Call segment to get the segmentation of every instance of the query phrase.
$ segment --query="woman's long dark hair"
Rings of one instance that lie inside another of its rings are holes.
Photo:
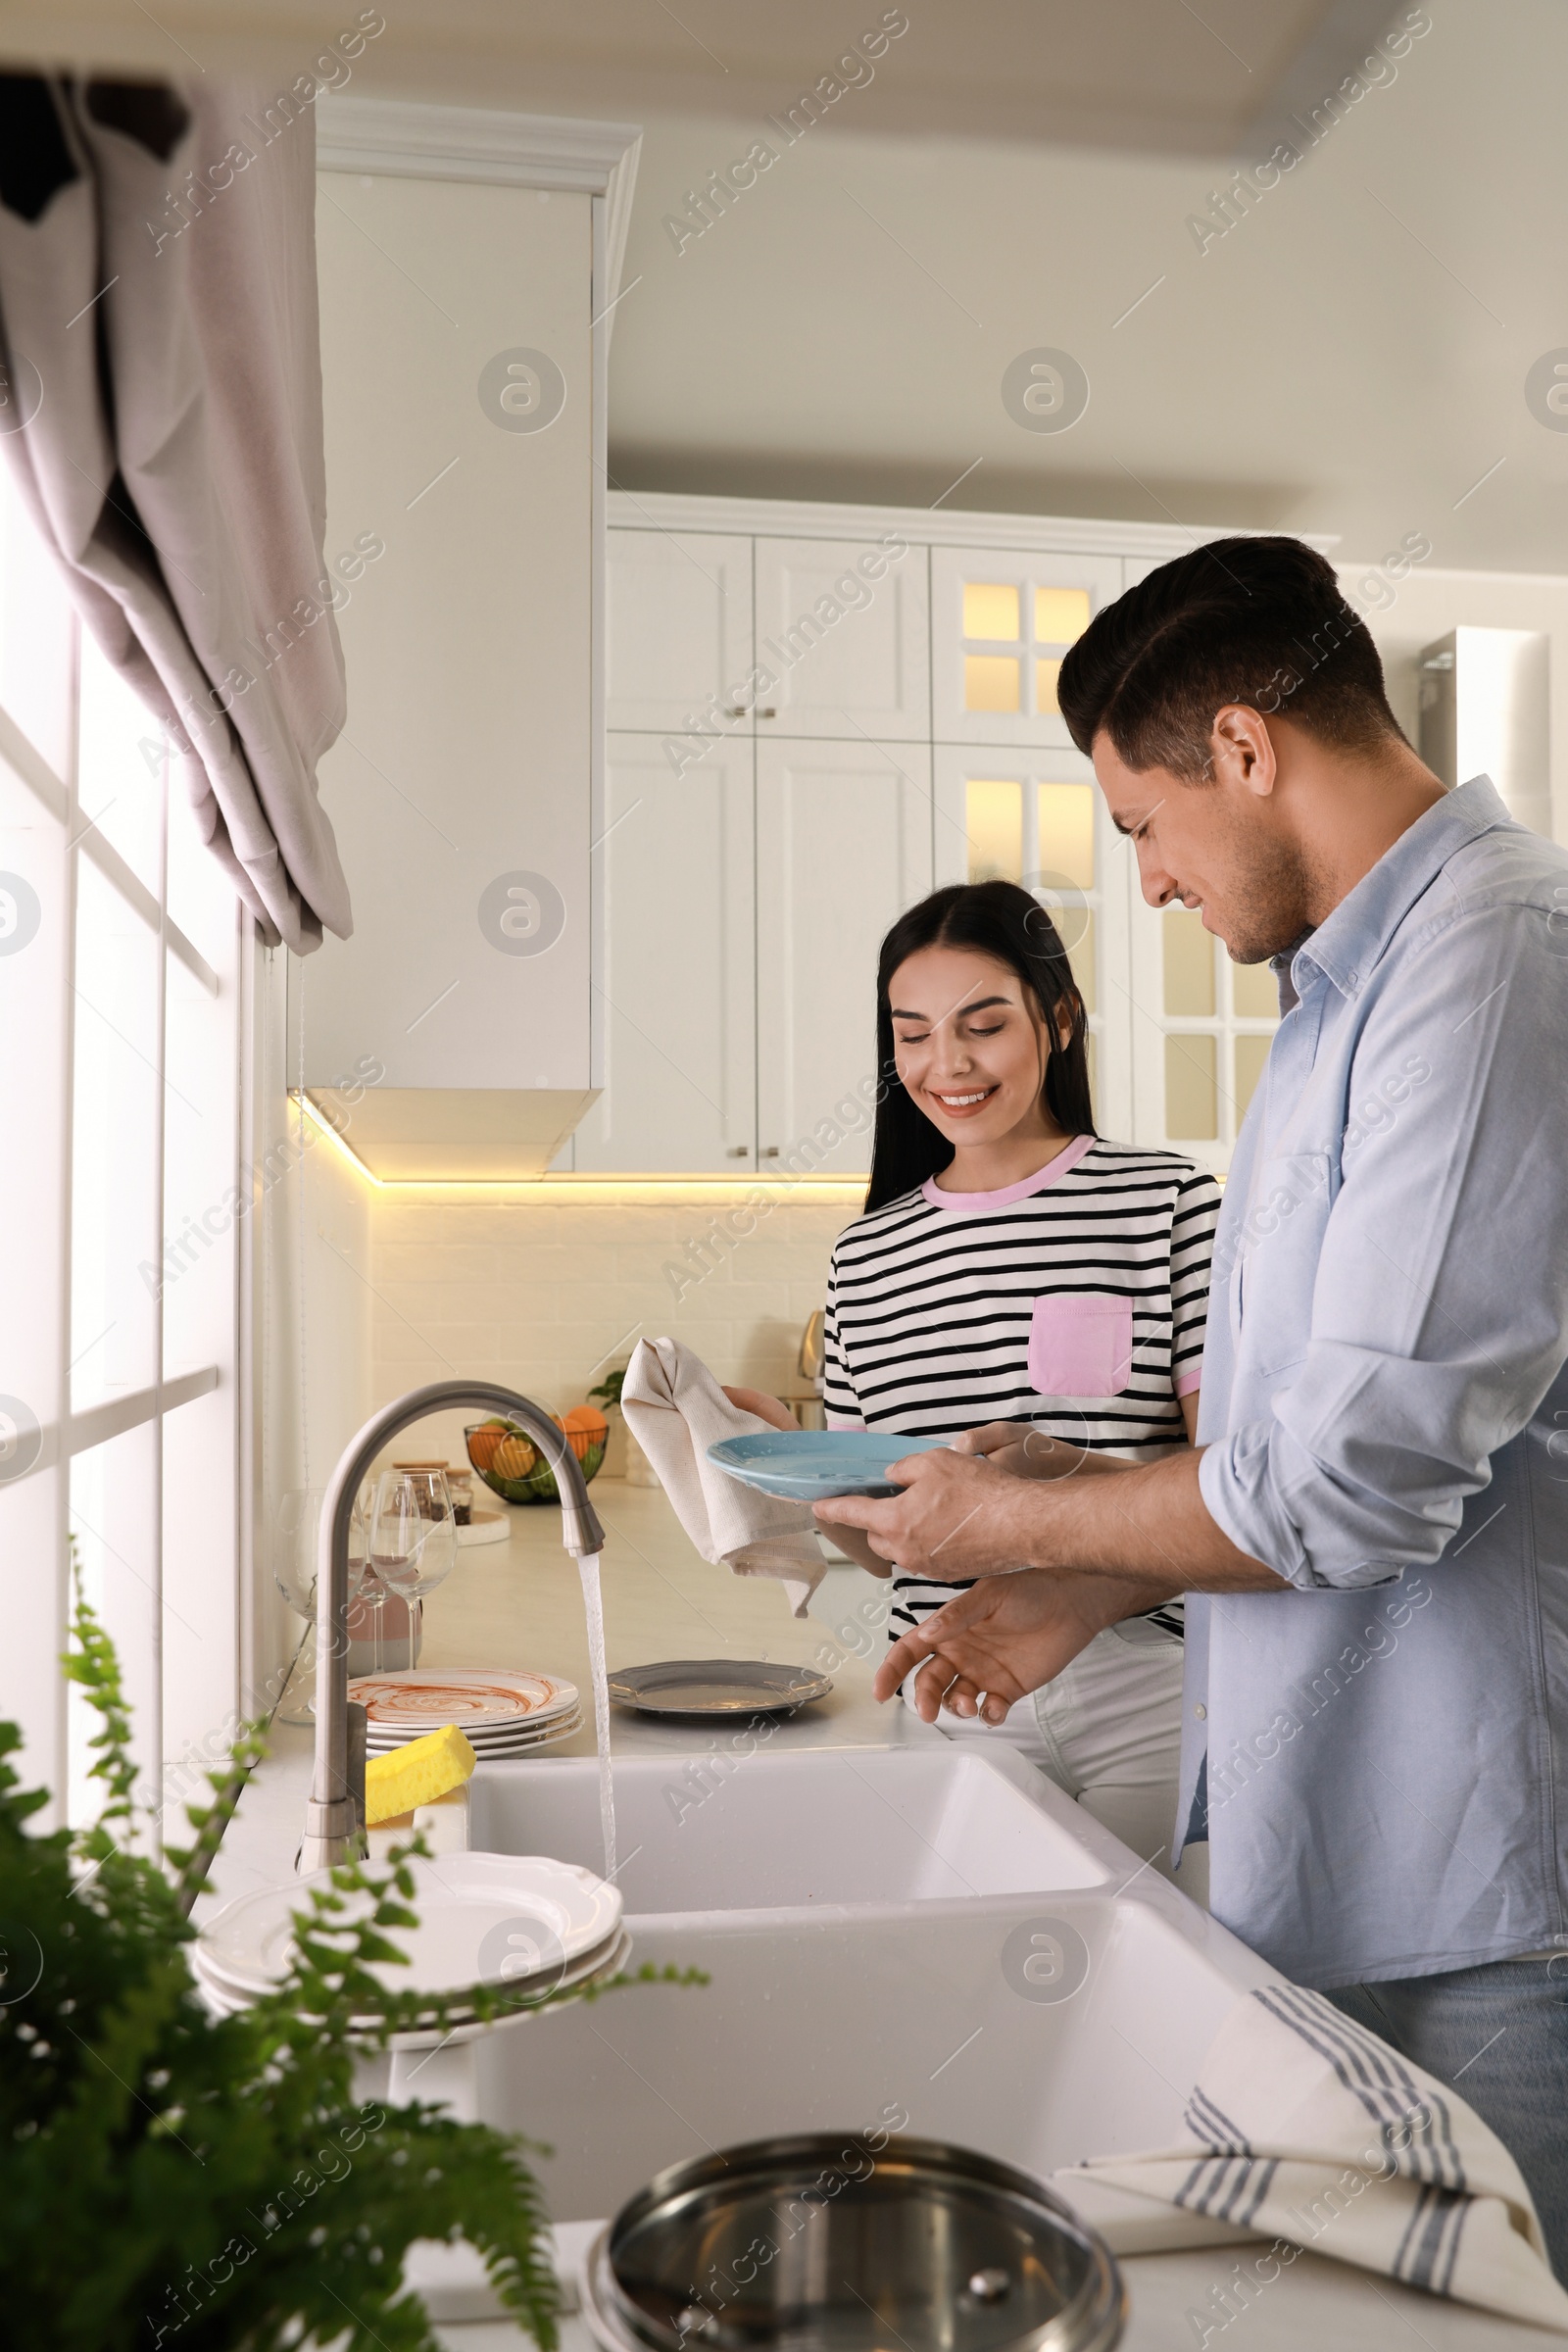
[[[1048,912],[1027,889],[1001,879],[940,889],[902,915],[887,933],[880,950],[877,991],[878,1092],[866,1212],[880,1207],[942,1172],[952,1162],[954,1148],[913,1102],[898,1076],[890,1000],[892,976],[909,956],[935,945],[970,949],[1013,970],[1044,1016],[1048,1053],[1043,1083],[1044,1104],[1067,1135],[1095,1134],[1088,1064],[1086,1014],[1065,949]],[[1061,1011],[1070,1012],[1070,1033],[1064,1047],[1057,1032]]]

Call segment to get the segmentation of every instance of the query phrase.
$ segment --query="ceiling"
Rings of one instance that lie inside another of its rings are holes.
[[[679,238],[685,192],[745,150],[756,122],[649,120],[612,359],[612,467],[625,487],[744,492],[1339,532],[1347,555],[1377,560],[1413,532],[1430,540],[1432,566],[1568,572],[1568,422],[1526,399],[1529,371],[1568,342],[1568,175],[1561,159],[1561,93],[1568,84],[1568,14],[1553,0],[1450,0],[1381,86],[1372,88],[1221,235],[1202,231],[1223,168],[1203,160],[1048,143],[946,142],[875,134],[878,85],[849,94],[699,237]],[[1089,405],[1069,430],[1027,430],[1004,399],[1008,365],[1040,348],[1067,351],[1088,377]]]
[[[1171,153],[1226,155],[1247,141],[1270,108],[1333,85],[1392,14],[1392,0],[913,0],[912,12],[835,0],[796,0],[770,8],[749,0],[388,0],[385,30],[366,53],[365,83],[436,97],[577,116],[767,116],[808,89],[888,14],[909,26],[870,67],[878,87],[876,132],[1027,141],[1054,140]],[[0,4],[0,38],[12,56],[71,57],[181,70],[281,65],[357,18],[350,0],[48,0],[48,6]]]
[[[1559,0],[1445,0],[1388,70],[1312,141],[1301,126],[1391,20],[1383,0],[907,0],[906,29],[792,139],[778,122],[885,14],[880,0],[385,0],[386,26],[356,64],[353,90],[640,122],[646,132],[612,359],[611,471],[620,485],[1322,530],[1373,561],[1415,532],[1431,541],[1431,565],[1568,572],[1568,423],[1526,396],[1529,371],[1568,346],[1568,175],[1559,160],[1568,20]],[[308,42],[353,23],[359,0],[51,0],[47,11],[0,0],[0,48],[167,70],[296,72]],[[1070,354],[1090,395],[1070,430],[1037,431],[1004,396],[1007,369],[1043,348]],[[1212,201],[1239,161],[1255,168],[1284,135],[1304,154],[1219,235]],[[763,139],[775,150],[768,170],[697,235],[686,196]]]

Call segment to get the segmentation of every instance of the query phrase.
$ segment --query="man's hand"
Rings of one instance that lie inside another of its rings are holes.
[[[885,1501],[851,1495],[836,1496],[812,1505],[817,1521],[832,1528],[864,1530],[872,1551],[898,1566],[904,1574],[954,1582],[1004,1573],[1026,1562],[1027,1552],[1008,1548],[1006,1530],[1018,1499],[1029,1492],[1024,1485],[991,1462],[945,1448],[905,1457],[891,1465],[887,1476],[905,1492]]]
[[[1152,1582],[1134,1592],[1125,1579],[1038,1571],[991,1577],[954,1599],[894,1644],[876,1673],[873,1689],[879,1701],[895,1696],[913,1666],[921,1666],[912,1690],[920,1719],[931,1724],[944,1704],[956,1715],[1000,1725],[1011,1704],[1055,1678],[1108,1624],[1172,1596],[1175,1586]]]
[[[1033,1566],[1064,1574],[1095,1572],[1136,1585],[1157,1576],[1173,1592],[1287,1591],[1288,1582],[1233,1544],[1207,1512],[1200,1485],[1200,1451],[1186,1447],[1151,1465],[1125,1465],[1115,1477],[1066,1477],[1048,1482],[1011,1477],[989,1462],[944,1448],[894,1462],[888,1475],[904,1492],[888,1500],[842,1496],[813,1505],[819,1523],[862,1529],[876,1553],[897,1563],[906,1574],[955,1583]],[[1134,1614],[1139,1604],[1128,1600],[1118,1614]]]

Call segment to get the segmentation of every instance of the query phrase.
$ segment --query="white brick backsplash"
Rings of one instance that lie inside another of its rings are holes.
[[[637,1336],[669,1334],[699,1352],[721,1380],[794,1392],[801,1327],[823,1300],[831,1243],[856,1212],[854,1204],[792,1199],[772,1201],[749,1233],[719,1244],[711,1272],[683,1286],[678,1299],[665,1266],[696,1273],[687,1245],[703,1242],[735,1203],[697,1189],[665,1201],[506,1202],[373,1198],[371,1209],[373,1394],[383,1400],[420,1377],[437,1378],[451,1370],[505,1381],[559,1411],[579,1400],[612,1361],[623,1361]]]

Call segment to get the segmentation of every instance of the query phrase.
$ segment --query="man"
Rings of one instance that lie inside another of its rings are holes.
[[[1388,707],[1378,654],[1323,558],[1286,538],[1220,541],[1162,567],[1099,615],[1062,665],[1059,703],[1155,904],[1196,906],[1238,962],[1273,961],[1284,1015],[1236,1151],[1217,1237],[1197,1450],[1106,1478],[1022,1479],[983,1457],[1018,1433],[997,1429],[898,1465],[899,1498],[819,1504],[819,1519],[858,1528],[906,1572],[983,1581],[892,1647],[877,1682],[884,1698],[917,1666],[916,1704],[997,1721],[1105,1626],[1184,1591],[1190,1599],[1180,1844],[1207,1834],[1214,1914],[1295,1980],[1319,1988],[1469,2099],[1510,2147],[1532,2186],[1559,2274],[1568,2279],[1568,855],[1515,824],[1485,778],[1448,795],[1408,746]]]

